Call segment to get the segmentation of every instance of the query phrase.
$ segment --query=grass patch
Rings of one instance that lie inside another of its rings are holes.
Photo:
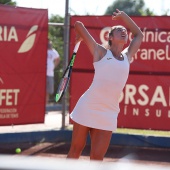
[[[117,133],[128,134],[134,135],[132,134],[137,135],[152,136],[157,136],[170,137],[170,131],[166,131],[154,130],[138,129],[121,128],[117,128],[116,132],[113,133]],[[73,126],[71,125],[67,127],[66,126],[66,130],[72,130]]]
[[[122,128],[118,128],[116,132],[116,133],[129,134],[141,135],[150,136],[163,136],[170,137],[170,131],[166,131],[154,130],[137,129]]]

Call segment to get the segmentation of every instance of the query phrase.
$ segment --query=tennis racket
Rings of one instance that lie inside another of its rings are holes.
[[[62,78],[60,82],[56,93],[55,100],[56,102],[60,101],[66,90],[69,82],[72,70],[72,69],[76,55],[80,44],[80,42],[79,42],[75,45],[72,56],[66,69],[64,72],[64,75],[63,73]]]

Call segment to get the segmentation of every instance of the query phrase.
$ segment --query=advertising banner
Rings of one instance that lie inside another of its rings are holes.
[[[165,130],[169,130],[170,128],[170,79],[166,76],[141,75],[132,75],[134,74],[130,75],[127,83],[121,95],[120,100],[120,108],[121,110],[118,119],[118,127],[135,128],[146,129]]]
[[[170,69],[169,65],[170,57],[170,33],[169,16],[141,16],[139,17],[130,17],[135,21],[142,31],[144,35],[143,41],[137,53],[136,53],[130,66],[130,73],[129,78],[120,99],[120,111],[118,119],[118,127],[147,129],[170,130],[170,106],[169,101],[170,97],[169,83]],[[94,72],[92,55],[84,42],[82,42],[78,51],[73,70],[72,79],[70,85],[70,112],[71,112],[79,98],[90,85],[92,81]],[[74,25],[76,21],[81,21],[96,41],[104,46],[108,46],[108,33],[111,27],[115,25],[122,25],[126,27],[129,35],[128,45],[132,38],[132,35],[126,25],[121,21],[112,20],[110,16],[71,16],[70,34],[70,55],[73,48],[74,48],[75,36]]]
[[[1,50],[0,59],[0,125],[24,124],[44,122],[45,106],[46,66],[47,43],[48,29],[48,11],[43,9],[22,8],[18,7],[0,5],[0,52]]]

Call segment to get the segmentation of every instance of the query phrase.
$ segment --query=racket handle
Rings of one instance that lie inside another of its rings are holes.
[[[77,53],[79,46],[81,41],[79,41],[75,46],[73,52],[76,53]]]

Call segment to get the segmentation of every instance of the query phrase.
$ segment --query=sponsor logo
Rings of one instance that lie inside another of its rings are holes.
[[[1,77],[0,78],[0,83],[3,84],[4,84],[4,83]]]
[[[11,26],[10,28],[6,26],[0,26],[0,41],[2,41],[6,42],[7,41],[8,42],[13,41],[18,42],[18,37],[16,29],[14,26]]]
[[[142,29],[144,36],[142,43],[144,48],[140,48],[133,58],[133,60],[144,60],[142,61],[149,60],[147,61],[151,60],[156,61],[156,60],[161,61],[169,61],[170,59],[170,44],[169,46],[170,40],[170,31],[163,31],[156,28],[152,30],[150,30],[146,27]],[[102,43],[103,46],[108,46],[108,38],[111,27],[104,27],[100,32],[100,39]],[[132,41],[133,37],[132,33],[130,32],[128,37],[129,41]],[[159,48],[156,47],[160,46],[159,47]],[[146,44],[147,42],[147,46]],[[145,47],[144,45],[145,43]],[[150,45],[151,43],[152,45]],[[150,47],[152,46],[152,48]],[[148,46],[149,45],[151,46]]]
[[[145,84],[141,84],[138,88],[134,85],[132,84],[126,84],[125,89],[125,91],[121,93],[120,101],[123,104],[122,111],[124,115],[138,116],[151,117],[155,116],[158,118],[165,116],[168,118],[170,118],[170,108],[169,110],[170,104],[170,87],[167,89],[163,88],[163,86],[159,85],[157,85],[154,89]],[[152,88],[152,92],[150,91]]]
[[[36,36],[36,32],[38,29],[38,25],[33,25],[28,32],[26,36],[26,38],[22,43],[18,50],[18,53],[23,53],[27,52],[31,50],[35,42]],[[1,41],[6,42],[17,42],[19,41],[18,36],[17,30],[15,26],[7,27],[9,26],[0,26],[0,43]]]
[[[4,105],[5,106],[9,106],[16,105],[14,106],[18,105],[18,96],[20,92],[20,89],[6,89],[1,87],[0,92],[0,106]],[[0,83],[3,84],[4,84],[4,82],[0,76]]]
[[[0,91],[0,119],[15,119],[19,118],[19,114],[16,107],[18,104],[18,98],[20,91],[20,89],[6,89],[1,88]],[[0,76],[0,83],[4,84],[4,82]]]
[[[20,93],[20,89],[0,89],[0,106],[4,105],[7,106],[14,106],[15,104],[15,107],[18,103],[18,94]]]
[[[38,27],[38,25],[33,25],[35,26],[32,26],[28,33],[26,38],[20,47],[18,51],[18,53],[22,53],[27,52],[33,47],[35,41],[36,35],[35,31],[37,31]]]
[[[163,86],[160,85],[156,86],[153,92],[152,96],[148,94],[152,93],[149,91],[154,88],[153,87],[151,88],[147,85],[146,84],[142,84],[137,88],[135,85],[131,84],[126,84],[125,89],[124,95],[123,92],[120,99],[121,102],[124,98],[124,104],[128,105],[129,104],[133,105],[148,106],[154,106],[159,103],[161,106],[165,107],[170,106],[170,101],[167,101],[170,99],[170,95],[168,99],[165,97],[167,93],[163,87]]]
[[[108,41],[109,35],[108,37],[109,33],[110,29],[111,31],[111,27],[107,27],[103,28],[100,32],[100,39],[102,43],[103,46],[107,46],[108,45]]]

